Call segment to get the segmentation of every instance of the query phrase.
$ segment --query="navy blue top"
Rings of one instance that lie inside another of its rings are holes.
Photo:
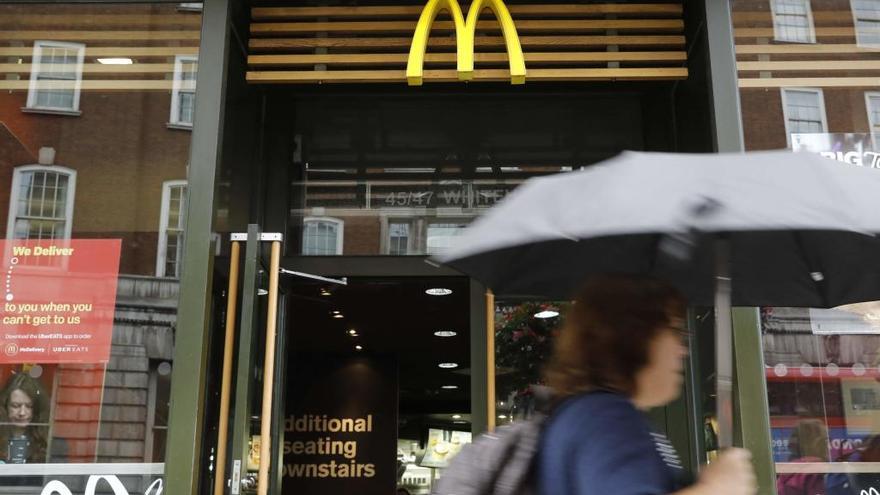
[[[608,392],[594,392],[572,398],[562,404],[547,421],[538,454],[538,488],[541,495],[592,495],[603,494],[626,495],[655,495],[672,493],[680,489],[685,472],[675,451],[664,435],[652,431],[646,417],[625,396]]]

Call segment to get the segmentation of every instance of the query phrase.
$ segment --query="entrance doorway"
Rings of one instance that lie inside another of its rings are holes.
[[[393,493],[396,487],[406,488],[412,495],[429,493],[433,482],[460,448],[471,441],[471,368],[469,279],[462,277],[356,277],[347,279],[347,285],[318,284],[292,278],[287,285],[287,331],[288,352],[285,417],[275,421],[284,421],[282,483],[283,493],[311,494],[338,493]],[[363,431],[358,431],[358,421],[363,420]],[[356,431],[346,431],[346,420],[351,427]]]

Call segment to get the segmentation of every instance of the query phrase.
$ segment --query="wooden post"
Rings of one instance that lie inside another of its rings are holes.
[[[225,476],[227,449],[232,367],[238,288],[240,245],[239,241],[233,241],[231,245],[229,280],[227,295],[227,307],[222,372],[217,452],[215,466],[216,472],[214,484],[214,495],[223,495],[226,484]]]
[[[258,475],[258,495],[267,495],[269,484],[269,470],[271,462],[271,429],[275,358],[277,315],[279,284],[281,241],[273,241],[271,247],[267,309],[267,319],[265,339],[265,351],[263,375],[263,390],[262,394],[260,461]]]

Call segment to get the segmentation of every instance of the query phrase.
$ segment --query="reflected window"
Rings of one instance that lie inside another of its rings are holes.
[[[73,43],[49,41],[36,41],[34,45],[31,75],[27,103],[28,109],[39,109],[75,112],[79,111],[80,90],[82,75],[85,45],[80,43]]]
[[[815,43],[815,33],[809,0],[771,0],[771,7],[773,12],[774,36],[776,41],[804,43]]]
[[[788,138],[795,133],[821,133],[826,132],[827,127],[823,94],[821,89],[782,89],[783,112],[785,116],[786,134]]]
[[[860,45],[880,45],[880,0],[851,0],[851,7],[854,21],[857,43]]]
[[[186,203],[187,181],[168,181],[163,184],[162,204],[159,234],[159,243],[157,253],[157,276],[178,278],[180,274],[180,267],[182,258],[186,210]]]
[[[432,255],[441,254],[451,247],[455,237],[462,234],[467,225],[465,222],[434,222],[427,225],[426,248],[427,254]]]
[[[411,248],[411,224],[407,221],[390,221],[388,229],[388,255],[405,255],[410,254]]]
[[[36,240],[70,238],[76,172],[63,167],[34,165],[16,168],[14,173],[7,230],[7,239],[29,239]]]
[[[170,124],[178,126],[191,127],[193,123],[195,92],[195,86],[197,71],[197,57],[179,55],[175,58],[174,79],[171,104],[170,120]]]
[[[880,136],[880,92],[867,92],[865,96],[866,98],[866,107],[872,140],[874,149],[878,149],[878,136]]]
[[[343,248],[343,221],[338,219],[309,217],[304,220],[303,229],[303,239],[302,254],[319,256],[324,255],[341,255]]]

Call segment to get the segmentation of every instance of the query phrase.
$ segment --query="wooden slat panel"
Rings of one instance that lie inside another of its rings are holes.
[[[248,82],[271,83],[303,83],[334,82],[342,83],[379,82],[406,84],[405,70],[381,70],[379,71],[272,71],[264,72],[256,71],[248,72],[247,77]],[[655,69],[534,69],[529,71],[527,77],[528,81],[569,81],[614,80],[665,79],[682,79],[687,77],[687,68],[657,68]],[[474,71],[474,81],[505,81],[510,79],[509,71],[505,69],[479,69]],[[424,77],[426,82],[458,82],[458,73],[454,70],[425,70]]]
[[[855,38],[855,30],[851,27],[816,27],[815,31],[817,38],[830,37],[846,37]],[[757,27],[755,28],[736,28],[734,31],[735,38],[764,37],[772,39],[775,35],[773,27]]]
[[[681,32],[684,27],[683,21],[676,19],[654,19],[652,20],[522,20],[516,22],[517,31],[521,34],[532,31],[573,32],[606,31],[610,29],[644,31],[664,31]],[[282,23],[252,23],[250,30],[253,35],[290,35],[319,32],[374,33],[414,33],[416,21],[374,21],[372,22],[304,22]],[[454,31],[456,25],[451,21],[436,21],[432,26],[432,31]],[[477,23],[477,30],[500,30],[499,22],[492,20],[485,20]]]
[[[83,74],[141,74],[174,73],[174,64],[157,63],[153,64],[136,63],[128,65],[100,64],[83,64]],[[31,64],[22,64],[0,63],[0,73],[30,73],[31,69]],[[57,63],[54,67],[58,67]]]
[[[164,15],[157,14],[145,15],[103,14],[64,15],[60,14],[17,14],[8,18],[0,18],[0,28],[7,29],[15,29],[51,26],[64,26],[68,28],[77,28],[81,27],[96,28],[117,27],[124,26],[131,27],[140,26],[161,27],[165,29],[174,26],[183,26],[198,29],[201,24],[201,15],[197,13],[186,13],[188,14]]]
[[[72,30],[70,31],[0,31],[0,41],[7,40],[43,40],[66,41],[131,40],[158,41],[177,40],[200,40],[200,34],[199,30],[157,31],[139,31],[135,30],[129,31],[82,31]]]
[[[793,87],[842,87],[865,88],[870,87],[875,88],[880,87],[880,77],[818,77],[814,78],[739,78],[739,87],[744,88],[770,88]]]
[[[152,57],[183,55],[198,55],[198,47],[118,47],[91,47],[87,46],[85,52],[86,57],[124,56],[137,57],[143,56]],[[0,56],[18,56],[31,57],[33,53],[33,47],[0,47]]]
[[[285,55],[252,55],[248,57],[248,64],[252,66],[273,66],[278,67],[289,66],[323,64],[374,65],[406,65],[408,55],[404,53],[390,53],[388,54],[307,54]],[[524,52],[525,61],[531,63],[594,62],[686,62],[687,54],[683,51],[663,51],[659,52]],[[428,53],[425,57],[426,63],[455,63],[456,53]],[[508,56],[503,52],[496,53],[475,53],[475,62],[507,62]]]
[[[849,60],[845,61],[835,60],[810,60],[808,61],[762,61],[758,62],[748,61],[743,61],[737,62],[737,69],[744,72],[755,71],[810,71],[819,72],[833,70],[880,70],[880,60]]]
[[[399,17],[408,16],[417,17],[423,9],[423,5],[415,6],[351,6],[329,7],[253,7],[251,11],[253,21],[326,17],[330,18],[337,17],[357,18],[362,17]],[[681,4],[604,4],[582,5],[509,5],[508,8],[513,15],[572,16],[604,15],[608,14],[629,15],[680,16],[683,10]]]
[[[84,91],[105,91],[154,90],[171,90],[173,86],[173,81],[168,79],[157,79],[155,80],[84,80],[80,81],[80,89]],[[0,80],[0,90],[27,90],[31,81],[25,80]],[[75,81],[41,81],[40,88],[63,89],[72,89]]]
[[[523,36],[519,38],[523,47],[544,47],[571,48],[614,45],[627,46],[684,46],[685,36],[671,35],[658,35],[656,36]],[[272,50],[330,48],[409,48],[412,38],[281,38],[251,39],[248,46],[254,50]],[[477,47],[506,46],[502,37],[481,36],[474,39]],[[456,39],[431,37],[428,44],[429,47],[456,47]]]
[[[765,45],[737,45],[735,48],[737,54],[814,54],[872,52],[880,52],[880,47],[863,47],[853,44],[769,44]]]
[[[812,11],[814,22],[818,25],[825,23],[835,23],[852,24],[853,19],[851,12],[848,10],[829,11],[817,10]],[[770,10],[761,12],[751,11],[734,11],[732,14],[734,25],[739,25],[752,24],[760,22],[772,25],[772,16]]]

